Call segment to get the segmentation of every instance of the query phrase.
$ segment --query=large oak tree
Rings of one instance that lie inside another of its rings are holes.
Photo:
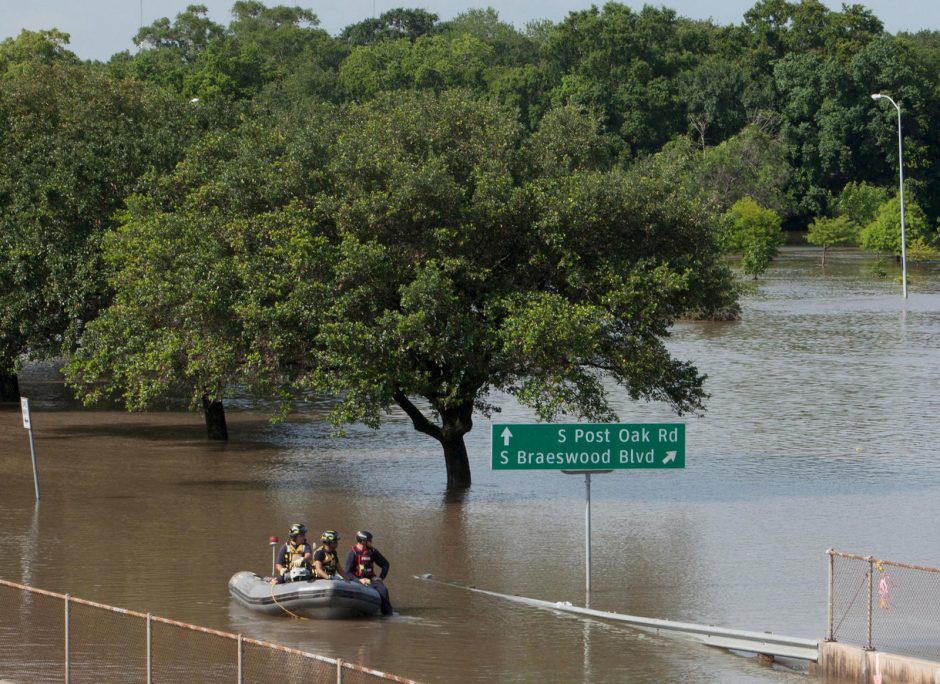
[[[132,203],[122,228],[106,243],[117,300],[88,330],[69,373],[85,392],[121,390],[132,405],[142,406],[176,381],[187,381],[196,396],[244,381],[283,393],[312,392],[334,396],[331,418],[338,425],[359,420],[376,428],[392,406],[401,407],[417,429],[442,443],[449,487],[469,486],[471,477],[464,439],[477,412],[493,412],[493,391],[509,392],[546,420],[565,414],[593,420],[613,419],[604,378],[620,383],[632,397],[668,401],[679,413],[703,407],[703,376],[690,364],[673,358],[663,344],[671,323],[689,310],[707,311],[730,303],[730,273],[721,265],[714,235],[695,205],[682,201],[666,179],[641,177],[606,168],[603,156],[582,154],[580,141],[599,125],[589,117],[560,112],[557,121],[527,138],[514,113],[460,90],[438,96],[396,93],[363,105],[315,108],[296,116],[248,122],[236,137],[204,142],[178,171],[151,194]],[[565,163],[546,163],[547,147]]]

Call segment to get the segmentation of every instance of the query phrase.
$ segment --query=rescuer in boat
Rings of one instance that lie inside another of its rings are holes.
[[[382,602],[381,611],[383,615],[391,615],[393,611],[389,596],[388,590],[383,581],[389,572],[389,561],[377,550],[372,547],[373,537],[372,533],[366,530],[361,530],[356,533],[357,543],[351,547],[346,560],[346,573],[361,583],[372,587],[379,593]],[[375,565],[381,569],[378,577],[375,573]]]
[[[339,575],[344,581],[349,581],[348,576],[340,566],[336,549],[340,538],[338,533],[332,529],[323,532],[320,539],[321,545],[313,554],[313,565],[314,579],[332,579],[334,575]]]
[[[306,541],[307,528],[301,522],[292,525],[289,531],[289,539],[279,551],[275,565],[276,571],[274,582],[279,584],[297,579],[312,579],[312,566],[313,549]]]

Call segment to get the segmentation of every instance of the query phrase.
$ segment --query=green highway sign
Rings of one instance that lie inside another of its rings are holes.
[[[492,429],[492,469],[497,470],[542,470],[559,469],[582,470],[685,468],[685,424],[493,424]]]

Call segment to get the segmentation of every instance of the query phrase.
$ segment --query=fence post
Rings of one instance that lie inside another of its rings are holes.
[[[238,684],[243,684],[244,679],[243,676],[243,641],[242,634],[239,632],[237,642],[238,651],[237,658],[237,680]]]
[[[146,680],[147,684],[152,684],[152,627],[151,614],[147,612],[146,619]]]
[[[871,651],[874,650],[873,645],[873,640],[872,635],[873,631],[872,627],[873,621],[873,583],[874,561],[873,557],[869,556],[867,560],[869,564],[868,575],[868,640],[865,650]]]
[[[70,684],[70,636],[69,632],[70,626],[70,595],[66,593],[64,601],[64,674],[65,683]]]
[[[342,684],[343,675],[342,674],[342,662],[341,658],[336,660],[337,670],[337,684]]]
[[[834,577],[834,557],[832,548],[827,550],[828,558],[828,607],[827,624],[828,624],[826,641],[834,641],[833,614]]]

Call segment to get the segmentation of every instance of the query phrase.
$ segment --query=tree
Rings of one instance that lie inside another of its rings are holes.
[[[84,326],[110,299],[100,256],[100,240],[117,225],[113,215],[148,170],[172,168],[193,130],[185,102],[142,84],[112,79],[89,65],[73,65],[69,59],[51,64],[40,62],[20,63],[0,79],[0,195],[0,372],[13,373],[25,358],[52,358],[68,353],[79,340]]]
[[[534,64],[538,58],[538,48],[537,43],[511,25],[500,21],[496,10],[488,8],[484,9],[471,9],[461,13],[453,19],[438,26],[437,30],[443,34],[455,36],[467,34],[492,46],[496,65],[508,67]]]
[[[861,182],[851,181],[845,185],[835,202],[835,208],[838,215],[846,217],[857,225],[857,230],[871,222],[875,217],[882,204],[889,199],[890,191],[886,188],[872,185],[863,181]]]
[[[613,419],[602,378],[620,383],[634,399],[664,400],[680,413],[703,408],[705,379],[691,364],[672,358],[663,342],[673,320],[692,311],[708,311],[733,299],[732,279],[721,261],[711,224],[664,179],[585,167],[575,158],[545,174],[527,166],[526,136],[513,113],[461,90],[439,94],[387,94],[362,104],[304,111],[291,121],[256,119],[192,156],[152,199],[135,206],[107,249],[116,251],[114,282],[121,308],[103,315],[87,331],[102,338],[78,359],[100,358],[79,372],[84,387],[95,387],[118,361],[121,375],[112,386],[132,395],[181,372],[193,389],[261,377],[286,391],[334,396],[330,417],[337,426],[358,420],[377,428],[392,407],[401,407],[417,430],[441,442],[449,487],[468,487],[471,477],[464,438],[476,412],[492,414],[494,392],[510,392],[545,420],[568,414],[590,419]],[[181,334],[183,340],[155,346],[125,344],[127,330],[144,340]],[[167,254],[189,254],[180,265],[167,260]],[[137,287],[142,267],[148,280]],[[245,241],[265,248],[243,249]]]
[[[740,67],[722,57],[708,57],[694,68],[683,73],[681,81],[681,98],[685,102],[690,128],[696,133],[703,149],[708,143],[716,143],[726,139],[741,130],[746,122],[746,112],[741,104],[745,83]]]
[[[566,413],[598,419],[612,416],[600,379],[601,371],[627,387],[632,397],[664,399],[680,411],[697,409],[704,398],[700,376],[689,365],[671,359],[660,341],[674,317],[706,302],[698,297],[704,289],[693,285],[716,256],[712,235],[690,205],[669,202],[669,193],[657,183],[612,172],[578,171],[562,177],[524,183],[516,152],[522,142],[513,115],[461,93],[446,93],[438,98],[389,96],[350,112],[351,119],[330,156],[335,221],[341,238],[334,297],[318,345],[320,353],[309,381],[313,389],[343,394],[332,415],[342,422],[359,419],[375,426],[393,401],[404,410],[418,430],[437,439],[443,448],[450,487],[468,486],[471,477],[463,437],[471,429],[474,410],[493,411],[488,398],[493,390],[508,391],[546,420]],[[729,287],[719,268],[707,274]],[[430,417],[410,398],[426,400]]]
[[[901,255],[900,198],[894,197],[882,204],[873,220],[862,228],[860,235],[860,243],[863,249],[870,251]],[[907,244],[931,245],[937,238],[937,231],[931,228],[922,209],[917,202],[908,199],[905,203],[905,235]]]
[[[78,64],[80,60],[66,47],[69,43],[70,38],[68,34],[55,29],[34,32],[23,29],[16,39],[8,38],[0,42],[0,77],[12,68],[21,66],[25,68],[29,65],[43,64],[47,65],[56,64]]]
[[[846,216],[831,217],[818,217],[810,224],[805,240],[810,244],[823,246],[822,264],[825,265],[828,247],[840,244],[850,244],[858,239],[859,225]]]
[[[689,48],[691,44],[698,48],[707,41],[708,29],[679,20],[673,10],[646,5],[638,13],[623,4],[611,2],[604,5],[602,10],[596,7],[572,13],[554,29],[541,52],[554,87],[549,92],[553,105],[574,104],[602,113],[607,130],[627,153],[654,152],[676,135],[688,129],[687,112],[680,95],[682,74],[696,65],[703,55]]]
[[[413,41],[422,36],[430,34],[434,30],[438,20],[438,15],[419,9],[396,8],[383,13],[377,18],[370,18],[348,26],[341,33],[338,39],[352,46],[366,46],[389,40],[407,39]]]
[[[744,273],[752,275],[756,278],[765,271],[785,239],[781,226],[781,219],[774,211],[762,207],[750,197],[744,197],[736,202],[724,215],[723,241],[727,250],[742,253],[742,268]]]
[[[259,396],[290,397],[293,376],[305,367],[299,351],[316,332],[300,307],[301,298],[319,301],[325,294],[314,292],[320,260],[329,260],[308,227],[312,222],[310,211],[288,199],[301,192],[304,180],[290,170],[303,160],[311,165],[320,155],[311,136],[289,150],[284,131],[297,128],[297,120],[256,109],[236,133],[221,132],[208,135],[192,148],[173,174],[153,180],[145,193],[131,197],[118,229],[103,242],[109,284],[117,295],[102,315],[88,324],[80,345],[65,368],[66,378],[87,404],[118,394],[129,410],[144,410],[165,396],[190,396],[191,406],[203,408],[210,438],[228,438],[222,403],[226,390],[238,384]],[[322,116],[329,118],[329,108],[322,109]],[[255,119],[271,121],[264,127]]]
[[[384,41],[374,45],[355,48],[340,68],[340,82],[351,97],[358,100],[368,99],[383,91],[402,89],[439,90],[461,87],[481,92],[485,90],[484,74],[492,61],[492,46],[468,34],[459,34],[454,36],[422,36],[412,43],[408,40]]]

